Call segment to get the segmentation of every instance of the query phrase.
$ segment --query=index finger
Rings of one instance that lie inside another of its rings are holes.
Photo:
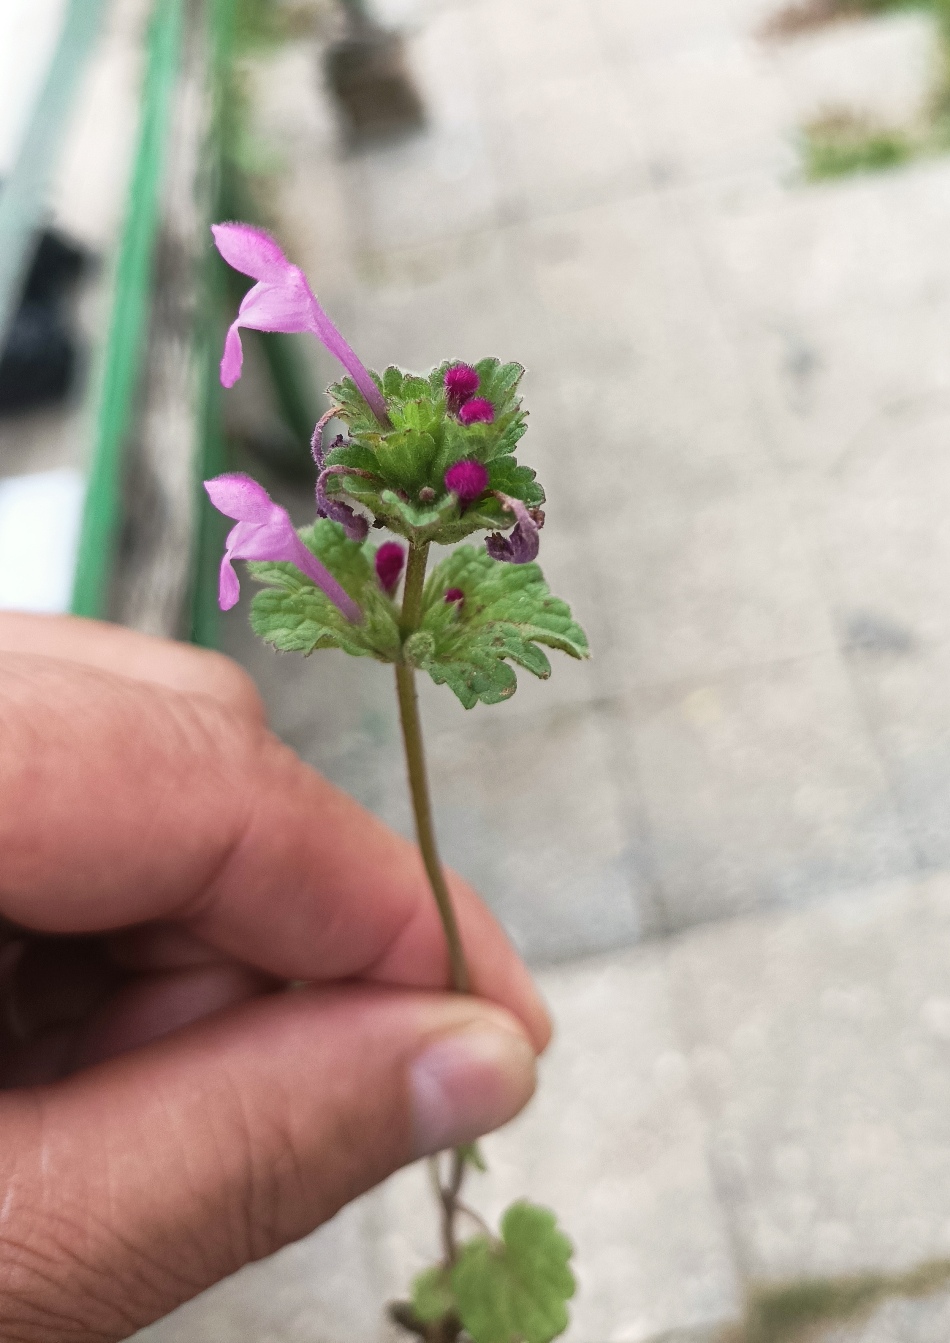
[[[233,660],[217,652],[176,641],[148,635],[110,623],[80,617],[0,611],[0,652],[23,653],[60,659],[182,692],[205,694],[257,720],[264,720],[263,706],[251,677]]]
[[[445,987],[449,974],[444,939],[417,850],[313,771],[258,723],[205,696],[188,695],[50,659],[3,653],[0,657],[0,913],[28,927],[57,932],[105,931],[154,920],[176,920],[221,950],[284,978],[329,981],[356,978],[410,987]],[[495,920],[470,889],[456,877],[453,890],[475,990],[519,1015],[539,1047],[547,1039],[547,1017],[523,966]]]

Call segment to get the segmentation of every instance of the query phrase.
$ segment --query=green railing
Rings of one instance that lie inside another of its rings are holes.
[[[109,587],[121,522],[124,446],[134,423],[137,393],[147,348],[147,330],[166,160],[185,31],[185,5],[198,0],[158,0],[148,32],[139,132],[115,274],[110,324],[95,396],[94,432],[72,605],[75,614],[102,617],[108,610]],[[194,575],[187,623],[196,642],[213,644],[217,635],[212,574],[221,535],[221,520],[212,511],[200,486],[201,477],[223,468],[226,454],[221,431],[216,371],[222,277],[211,247],[201,280],[204,290],[195,342],[201,385],[199,399],[202,451],[194,466],[199,499],[194,547]],[[208,29],[209,79],[215,104],[210,155],[220,157],[220,124],[224,82],[233,25],[234,0],[208,0],[202,11]],[[207,165],[219,185],[208,201],[215,214],[221,174],[219,162]]]

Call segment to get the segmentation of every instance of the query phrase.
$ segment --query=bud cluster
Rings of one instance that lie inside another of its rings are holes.
[[[371,515],[376,526],[384,526],[416,544],[432,543],[451,544],[480,529],[496,533],[497,558],[523,563],[535,558],[544,493],[531,469],[517,463],[513,453],[527,426],[517,391],[524,368],[490,358],[473,365],[447,361],[422,377],[391,367],[381,376],[370,373],[386,402],[387,422],[383,424],[351,377],[328,389],[335,402],[334,414],[347,428],[325,453],[317,435],[313,448],[318,467],[318,512],[341,523],[352,540],[367,535],[366,517],[352,506],[359,505]],[[509,554],[504,552],[502,533],[515,528]]]

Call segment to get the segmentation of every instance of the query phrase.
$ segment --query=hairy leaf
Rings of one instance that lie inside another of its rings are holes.
[[[467,709],[480,701],[489,705],[510,698],[518,686],[511,662],[545,680],[551,673],[550,663],[538,644],[556,648],[578,659],[590,656],[586,635],[573,619],[568,605],[551,594],[537,564],[513,565],[493,560],[485,551],[463,546],[454,551],[432,573],[426,583],[420,631],[407,642],[406,655],[413,664],[427,672],[437,684],[447,684]],[[445,600],[448,593],[461,593],[461,599]]]
[[[574,1294],[575,1282],[568,1264],[572,1254],[572,1244],[557,1227],[555,1216],[549,1210],[520,1201],[509,1208],[501,1221],[501,1243],[481,1237],[465,1244],[452,1271],[451,1282],[460,1319],[475,1343],[548,1343],[566,1329],[568,1322],[567,1300]]]
[[[340,524],[323,518],[300,533],[302,540],[330,571],[362,609],[364,621],[352,624],[312,581],[290,563],[254,562],[248,566],[254,578],[266,588],[253,597],[251,623],[255,633],[282,651],[295,651],[308,654],[318,649],[337,647],[352,655],[373,657],[385,661],[397,660],[400,650],[398,611],[376,581],[371,546],[348,540]]]

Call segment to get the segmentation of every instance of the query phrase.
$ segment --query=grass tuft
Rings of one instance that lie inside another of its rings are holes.
[[[847,112],[837,112],[823,117],[806,127],[803,136],[804,165],[806,178],[813,181],[893,168],[913,158],[920,148],[910,134],[897,128],[877,127]]]

